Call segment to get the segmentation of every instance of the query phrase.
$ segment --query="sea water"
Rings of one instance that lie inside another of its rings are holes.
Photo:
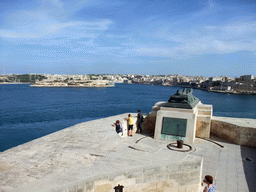
[[[115,87],[105,88],[57,88],[31,87],[27,84],[2,84],[0,87],[0,152],[5,150],[54,132],[82,122],[125,113],[136,113],[139,108],[144,113],[149,113],[156,102],[161,101],[168,101],[171,95],[175,94],[177,90],[182,88],[132,84],[116,84]],[[226,94],[206,92],[201,90],[195,89],[193,94],[200,99],[203,104],[209,104],[213,105],[213,116],[222,116],[242,118],[252,118],[256,119],[256,95],[240,95]]]

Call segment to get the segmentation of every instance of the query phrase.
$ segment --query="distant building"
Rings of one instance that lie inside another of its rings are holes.
[[[209,77],[209,82],[220,81],[222,81],[226,79],[223,77]]]
[[[242,75],[244,76],[240,76],[240,80],[243,81],[250,81],[254,80],[254,76],[252,75]]]

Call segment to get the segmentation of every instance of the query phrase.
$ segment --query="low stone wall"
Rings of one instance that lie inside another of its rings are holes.
[[[230,142],[235,144],[247,146],[256,147],[256,120],[254,119],[231,118],[228,117],[213,117],[211,123],[211,135],[213,135],[226,140]]]
[[[174,164],[148,167],[145,167],[139,170],[132,170],[128,172],[118,173],[108,173],[108,175],[101,175],[99,178],[95,177],[83,183],[84,182],[77,183],[76,185],[68,186],[65,188],[59,188],[51,191],[56,192],[62,191],[77,192],[115,192],[114,188],[119,185],[124,186],[123,191],[126,192],[130,192],[167,191],[178,192],[195,191],[200,191],[200,186],[202,171],[202,160],[195,162],[185,162]]]

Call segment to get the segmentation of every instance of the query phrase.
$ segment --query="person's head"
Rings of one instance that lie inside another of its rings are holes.
[[[131,114],[128,114],[128,117],[131,117]]]
[[[212,184],[213,182],[213,177],[209,175],[206,175],[204,181],[204,182],[208,184]]]
[[[138,110],[138,114],[139,113],[142,111]]]
[[[117,119],[116,124],[119,124],[121,122],[118,120]]]

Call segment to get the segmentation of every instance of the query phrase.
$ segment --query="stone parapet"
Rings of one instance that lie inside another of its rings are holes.
[[[247,146],[256,147],[256,120],[254,119],[237,118],[221,117],[213,117],[211,123],[211,134],[218,137],[226,140],[230,142],[235,144]]]
[[[169,164],[157,166],[153,166],[141,167],[140,169],[130,170],[128,171],[112,172],[91,178],[90,178],[83,182],[78,182],[70,185],[58,187],[50,191],[55,192],[65,191],[72,192],[115,192],[114,188],[119,185],[124,187],[124,192],[128,192],[161,191],[183,192],[190,191],[199,191],[202,173],[202,168],[203,160],[199,159],[191,162],[180,162]]]

